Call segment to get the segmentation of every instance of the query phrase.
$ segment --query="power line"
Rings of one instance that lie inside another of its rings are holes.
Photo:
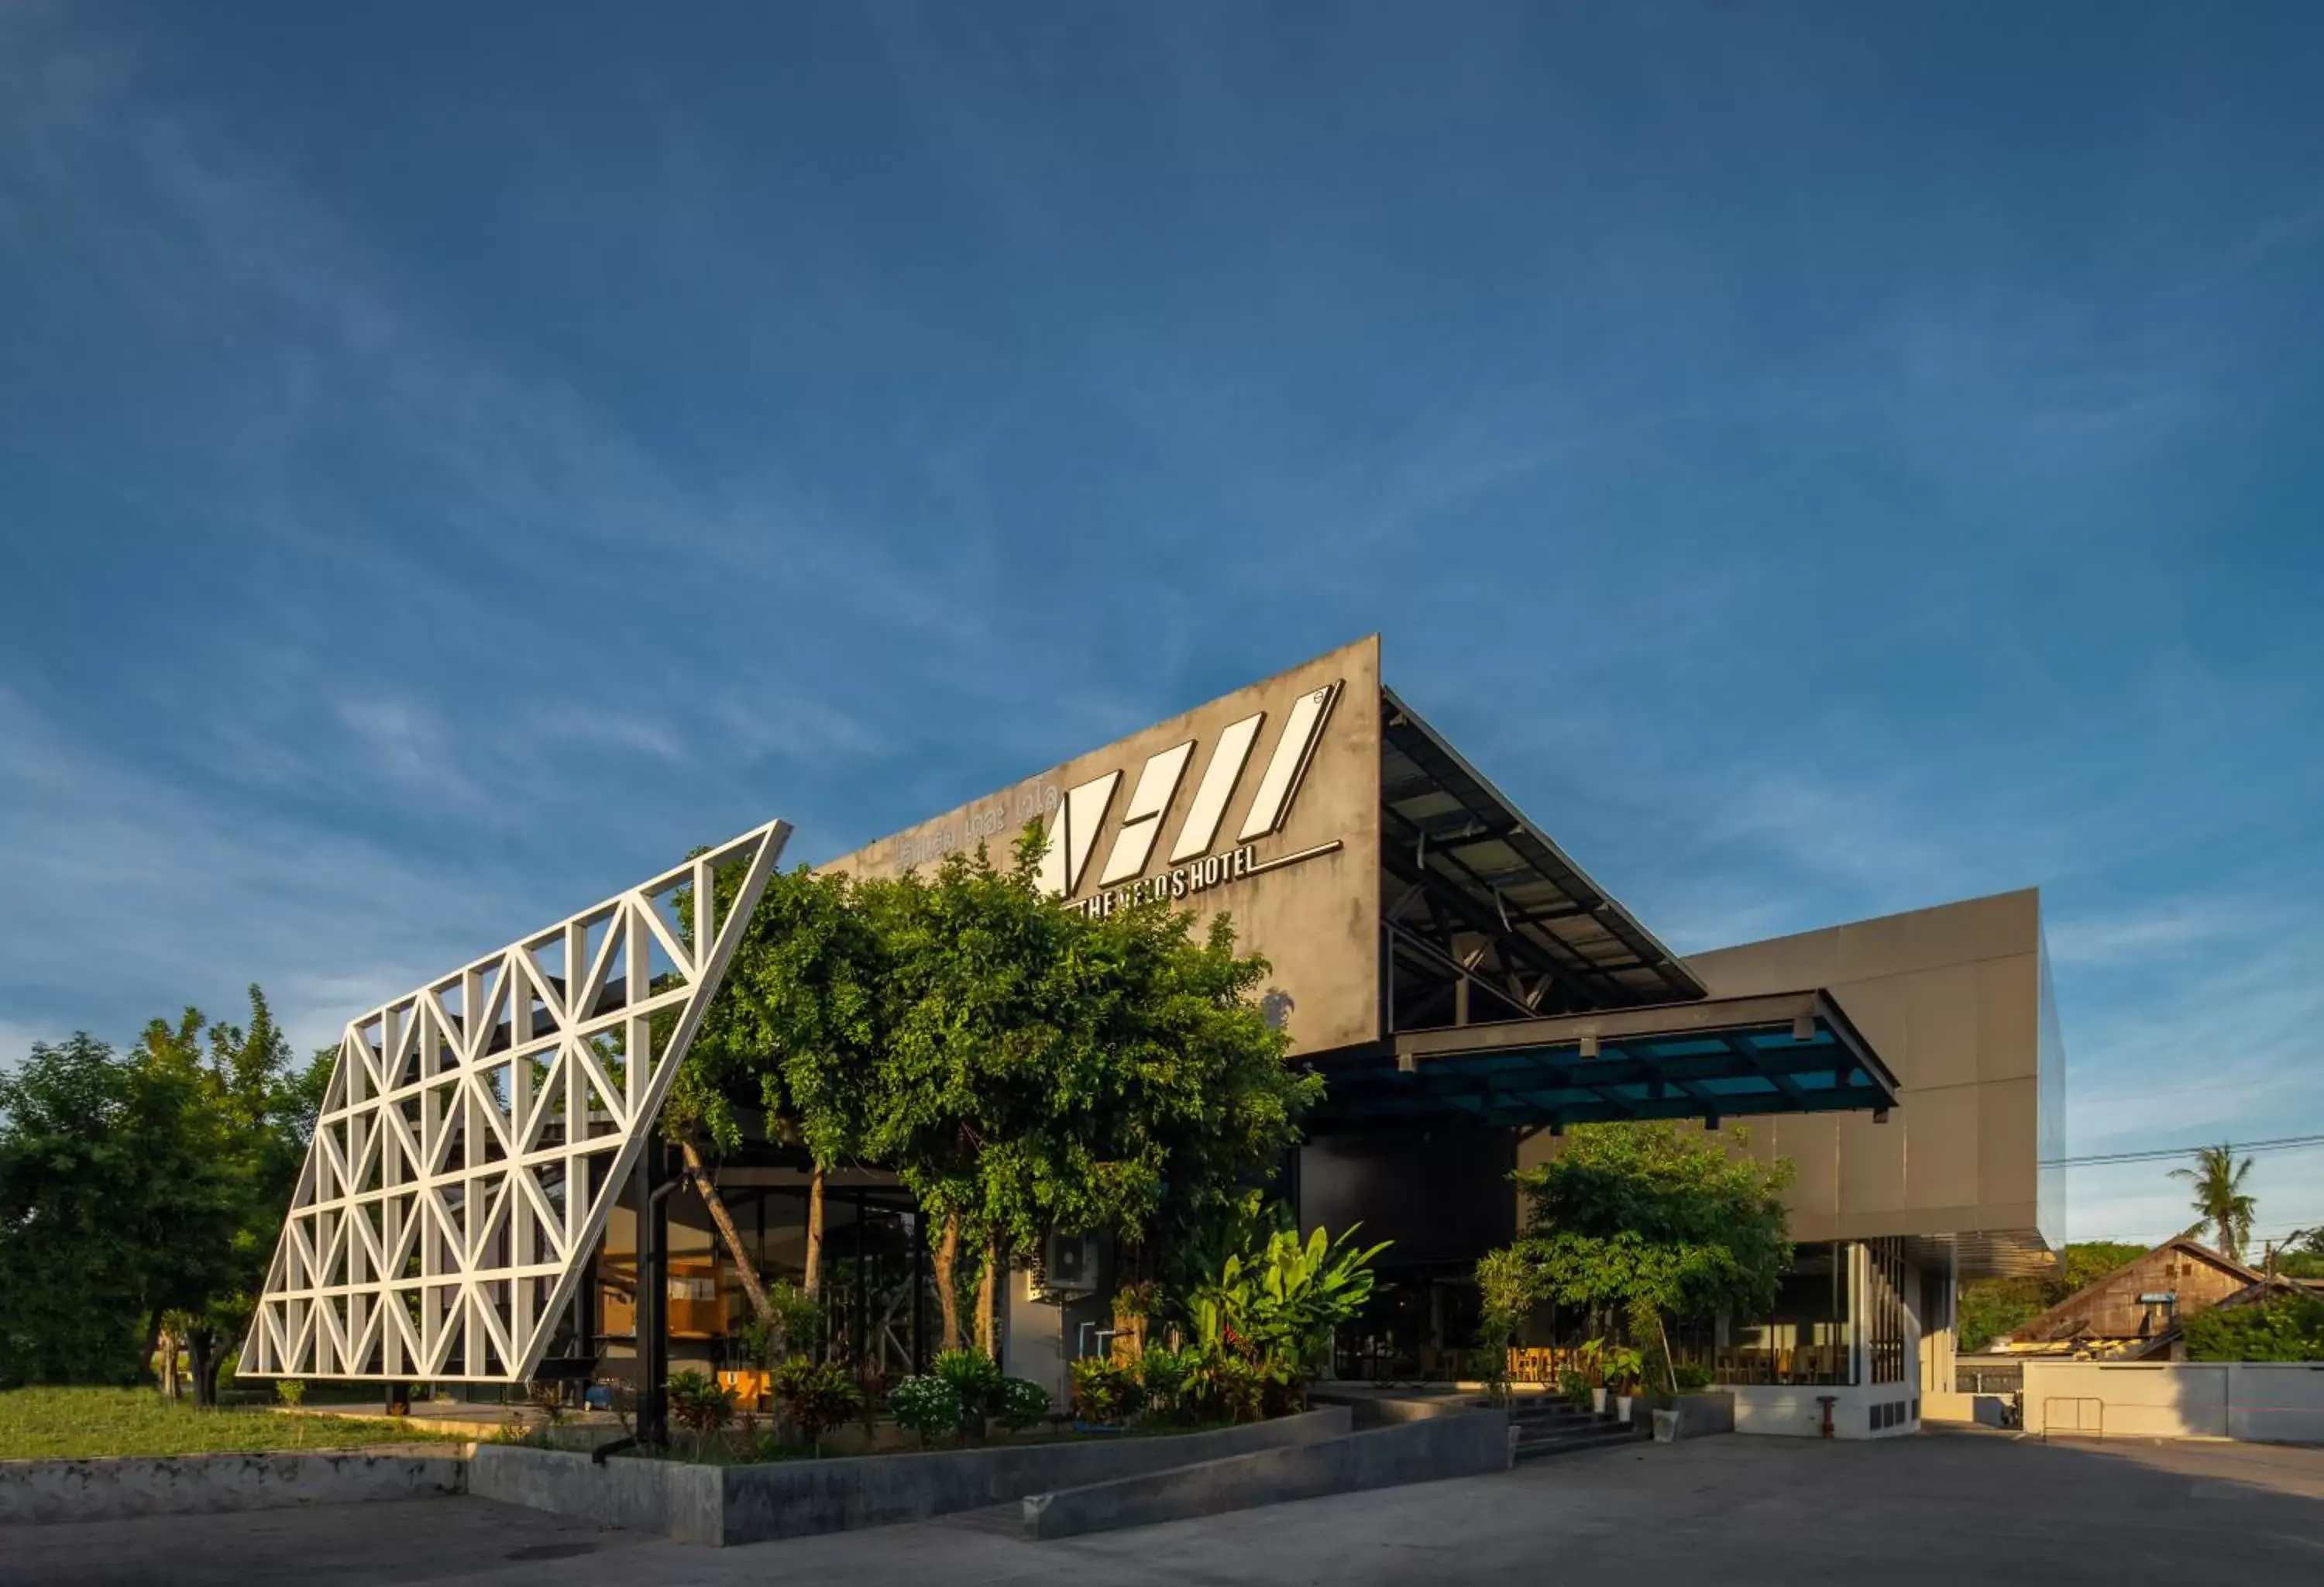
[[[2040,1160],[2040,1167],[2068,1167],[2154,1161],[2190,1158],[2217,1143],[2207,1143],[2203,1146],[2088,1155]],[[2324,1134],[2311,1134],[2243,1143],[2227,1143],[2227,1150],[2236,1155],[2310,1149],[2324,1145]]]

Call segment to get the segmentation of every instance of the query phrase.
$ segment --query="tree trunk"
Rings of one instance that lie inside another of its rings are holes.
[[[216,1404],[215,1363],[212,1359],[215,1338],[213,1331],[207,1327],[197,1326],[188,1331],[187,1342],[189,1367],[194,1379],[195,1403],[198,1408],[214,1408]]]
[[[170,1387],[166,1364],[160,1357],[162,1308],[157,1306],[150,1310],[144,1333],[145,1352],[142,1359],[154,1363],[165,1397],[169,1395]]]
[[[1000,1268],[997,1243],[988,1240],[984,1249],[978,1295],[977,1346],[988,1357],[997,1360],[995,1324],[999,1295]]]
[[[689,1141],[681,1143],[681,1151],[687,1172],[728,1248],[733,1261],[757,1319],[768,1321],[772,1312],[752,1260],[695,1146]]]
[[[803,1288],[809,1297],[820,1296],[825,1211],[826,1169],[819,1161],[811,1168],[804,1260]]]
[[[947,1352],[958,1349],[961,1343],[956,1282],[956,1267],[960,1241],[960,1226],[957,1213],[947,1213],[934,1259],[941,1315],[940,1349]]]
[[[179,1340],[174,1330],[163,1325],[158,1332],[157,1348],[160,1354],[160,1370],[161,1391],[165,1398],[173,1404],[180,1399],[182,1387],[178,1365]]]

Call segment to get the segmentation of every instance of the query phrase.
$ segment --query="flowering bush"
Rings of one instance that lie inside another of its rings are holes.
[[[935,1436],[953,1435],[960,1429],[964,1419],[964,1405],[959,1392],[952,1384],[934,1376],[921,1375],[902,1378],[890,1390],[887,1406],[899,1426],[918,1435],[925,1446]]]
[[[1037,1425],[1050,1415],[1052,1407],[1047,1393],[1038,1385],[1025,1379],[1009,1377],[1001,1379],[991,1403],[991,1414],[1005,1426],[1013,1431],[1020,1431]]]

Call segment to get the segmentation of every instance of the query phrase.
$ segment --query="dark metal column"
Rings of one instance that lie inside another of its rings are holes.
[[[928,1363],[925,1315],[925,1305],[928,1269],[927,1220],[925,1212],[915,1205],[912,1214],[913,1238],[913,1263],[911,1319],[911,1345],[912,1370],[916,1373],[926,1373]]]
[[[663,1445],[668,1443],[666,1384],[669,1374],[667,1322],[668,1178],[665,1144],[657,1137],[647,1140],[634,1181],[638,1232],[636,1318],[636,1351],[638,1369],[636,1436],[641,1444]]]
[[[869,1324],[869,1303],[866,1226],[867,1204],[864,1192],[859,1189],[853,1195],[855,1250],[854,1262],[855,1304],[853,1324],[853,1359],[858,1377],[868,1376],[869,1367],[866,1357]]]

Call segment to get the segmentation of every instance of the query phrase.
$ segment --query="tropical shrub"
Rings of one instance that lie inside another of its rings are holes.
[[[991,1356],[979,1349],[966,1348],[940,1352],[931,1361],[930,1374],[952,1385],[959,1394],[964,1406],[981,1412],[996,1391],[1001,1378],[1000,1368]]]
[[[303,1402],[308,1384],[303,1379],[293,1378],[284,1378],[275,1380],[274,1390],[277,1402],[285,1407],[296,1407]]]
[[[1242,1356],[1222,1350],[1204,1352],[1199,1364],[1191,1374],[1182,1400],[1194,1419],[1204,1421],[1244,1422],[1261,1419],[1266,1413],[1268,1398],[1268,1374],[1259,1366]]]
[[[1076,1407],[1084,1420],[1097,1424],[1116,1424],[1135,1414],[1142,1403],[1144,1390],[1135,1370],[1107,1356],[1093,1355],[1074,1361],[1071,1368]]]
[[[735,1411],[735,1394],[703,1372],[688,1370],[671,1374],[666,1385],[669,1414],[693,1436],[695,1452],[698,1457],[708,1438],[731,1422]]]
[[[863,1407],[862,1393],[849,1373],[836,1362],[814,1363],[803,1356],[793,1356],[772,1373],[772,1387],[788,1420],[819,1453],[821,1437],[856,1414]]]
[[[1353,1319],[1371,1295],[1375,1280],[1370,1265],[1389,1242],[1358,1250],[1351,1245],[1355,1225],[1333,1240],[1319,1226],[1304,1242],[1294,1231],[1276,1229],[1259,1250],[1227,1256],[1217,1276],[1196,1291],[1191,1306],[1197,1342],[1206,1351],[1227,1351],[1273,1369],[1282,1377],[1302,1379],[1311,1375],[1330,1350],[1333,1330]]]
[[[1697,1363],[1681,1363],[1674,1368],[1674,1374],[1678,1391],[1682,1393],[1700,1392],[1710,1388],[1714,1380],[1712,1369]]]
[[[1595,1405],[1594,1388],[1586,1373],[1579,1370],[1568,1368],[1560,1374],[1559,1384],[1560,1393],[1575,1408],[1585,1411],[1593,1410]]]
[[[931,1375],[915,1375],[899,1379],[889,1392],[887,1404],[898,1425],[918,1435],[924,1446],[937,1436],[952,1436],[962,1428],[965,1414],[961,1395],[953,1384]]]
[[[1151,1345],[1139,1357],[1135,1367],[1139,1385],[1150,1413],[1163,1417],[1176,1417],[1183,1414],[1186,1391],[1201,1361],[1200,1352],[1191,1348],[1177,1351]]]

